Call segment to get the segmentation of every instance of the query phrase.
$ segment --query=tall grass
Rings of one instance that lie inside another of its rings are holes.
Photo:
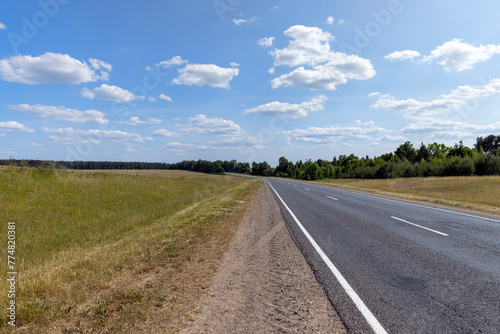
[[[417,178],[374,180],[346,179],[317,181],[320,183],[331,186],[366,191],[382,193],[407,198],[427,201],[495,214],[500,214],[500,177],[496,176],[482,177],[439,177]]]
[[[7,221],[16,221],[18,288],[18,324],[26,324],[41,317],[50,318],[54,312],[54,303],[60,305],[61,311],[70,305],[84,299],[93,288],[99,288],[114,270],[130,263],[131,259],[151,244],[164,242],[175,235],[175,217],[190,208],[237,187],[246,181],[239,178],[188,173],[123,173],[66,171],[43,168],[11,168],[0,170],[0,220],[2,235],[6,236]],[[7,293],[1,293],[0,305],[6,305]],[[1,292],[6,292],[5,279],[0,282]],[[1,253],[6,260],[6,241]],[[0,326],[6,325],[3,317]]]

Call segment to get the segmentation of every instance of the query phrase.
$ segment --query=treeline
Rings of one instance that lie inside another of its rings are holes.
[[[79,170],[159,170],[179,170],[183,170],[215,174],[221,174],[225,172],[221,165],[221,162],[213,162],[204,160],[192,161],[185,161],[171,164],[167,163],[130,162],[98,161],[58,161],[18,159],[4,159],[0,161],[0,165],[11,166],[22,166],[40,168],[72,169]]]
[[[360,158],[352,154],[334,157],[332,161],[319,159],[315,161],[310,160],[294,162],[288,161],[285,157],[281,157],[276,168],[271,167],[267,162],[257,163],[252,163],[251,174],[263,176],[272,176],[310,180],[317,180],[327,178],[340,178],[381,179],[407,177],[449,176],[494,175],[500,175],[500,136],[491,135],[484,138],[478,137],[473,148],[466,147],[462,141],[452,147],[436,143],[425,145],[422,142],[418,148],[414,148],[412,143],[408,141],[401,145],[393,152],[372,158],[368,157]]]
[[[237,160],[225,161],[219,160],[215,161],[197,160],[184,161],[175,163],[120,162],[104,161],[56,161],[8,159],[0,160],[0,165],[8,165],[49,168],[58,168],[91,170],[130,169],[159,169],[182,170],[215,174],[221,174],[226,172],[250,174],[258,176],[273,176],[309,180],[317,180],[327,178],[342,178],[379,179],[409,177],[448,176],[495,175],[500,175],[500,136],[491,135],[486,137],[478,137],[473,148],[466,147],[462,141],[452,147],[436,143],[425,145],[421,143],[417,149],[408,141],[401,145],[393,152],[372,158],[367,156],[360,158],[353,154],[334,157],[331,161],[321,159],[292,162],[283,157],[279,158],[277,167],[273,167],[265,161],[258,163],[237,162]]]

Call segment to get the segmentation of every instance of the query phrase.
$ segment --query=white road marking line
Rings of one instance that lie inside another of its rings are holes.
[[[338,199],[330,196],[326,196],[326,197],[336,201],[338,201]]]
[[[347,294],[351,299],[376,334],[387,334],[386,330],[383,327],[354,290],[320,247],[300,222],[295,215],[283,200],[278,193],[267,179],[266,181],[271,188],[291,215],[294,220],[325,263],[334,275]]]
[[[355,191],[351,191],[342,189],[335,189],[342,191],[366,197],[378,199],[392,202],[414,206],[441,211],[469,217],[481,219],[500,223],[500,220],[496,219],[489,218],[476,215],[468,214],[460,212],[449,210],[423,205],[412,203],[401,201],[389,199],[382,197],[369,195],[360,193]],[[330,188],[332,187],[327,187]]]
[[[306,188],[305,189],[306,191],[310,191],[310,189]]]
[[[448,236],[450,235],[431,229],[426,227],[413,223],[407,221],[393,216],[390,217],[394,219],[408,224],[433,232],[444,236]]]

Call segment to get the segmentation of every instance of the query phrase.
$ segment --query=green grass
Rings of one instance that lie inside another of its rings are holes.
[[[188,258],[197,246],[210,236],[210,231],[220,222],[226,222],[226,218],[235,213],[233,209],[246,203],[255,191],[257,182],[237,177],[207,175],[185,172],[154,171],[120,172],[90,172],[21,168],[0,169],[0,219],[2,235],[6,236],[7,222],[16,221],[16,268],[19,273],[17,297],[18,304],[17,325],[45,325],[67,314],[90,312],[96,320],[93,329],[108,316],[107,311],[116,298],[116,289],[108,284],[114,277],[128,271],[137,274],[147,273],[157,267],[180,257]],[[7,284],[3,279],[1,285],[0,305],[7,305]],[[84,308],[84,304],[98,295],[102,292],[109,300],[96,301],[96,305]],[[3,314],[0,324],[6,330],[6,319]],[[127,304],[131,299],[118,294]],[[6,247],[2,247],[2,256],[6,259]],[[134,303],[140,303],[142,298],[134,298]]]
[[[466,209],[493,214],[500,215],[500,177],[430,177],[426,178],[405,178],[381,180],[366,180],[350,179],[328,180],[317,181],[317,183],[330,186],[377,193],[409,199],[423,201]]]

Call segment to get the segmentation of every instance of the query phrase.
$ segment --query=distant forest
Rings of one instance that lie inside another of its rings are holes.
[[[175,163],[119,162],[103,161],[56,161],[5,159],[0,161],[0,165],[9,165],[45,168],[60,168],[85,170],[108,169],[161,169],[184,170],[214,174],[221,174],[226,172],[250,174],[258,176],[271,176],[309,180],[316,180],[328,178],[382,179],[408,177],[449,176],[500,175],[500,136],[490,135],[486,137],[478,137],[473,148],[466,147],[462,141],[452,147],[436,143],[425,145],[421,143],[417,149],[408,141],[401,145],[393,152],[372,158],[368,157],[359,158],[353,154],[334,157],[332,161],[320,159],[292,162],[283,157],[279,158],[277,167],[271,167],[266,161],[249,163],[239,162],[235,160],[227,161],[215,161],[195,160]]]

